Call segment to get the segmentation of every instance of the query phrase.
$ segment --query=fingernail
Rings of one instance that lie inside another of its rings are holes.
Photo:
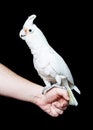
[[[69,96],[68,98],[67,96],[67,100],[70,100]]]

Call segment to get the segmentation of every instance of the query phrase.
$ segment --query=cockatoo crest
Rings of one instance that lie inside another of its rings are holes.
[[[36,17],[36,15],[32,14],[34,15],[29,16],[24,25],[24,26],[28,26],[32,24],[33,24],[33,22]]]

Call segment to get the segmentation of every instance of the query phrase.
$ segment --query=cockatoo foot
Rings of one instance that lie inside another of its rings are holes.
[[[42,92],[43,95],[47,93],[47,92],[53,88],[55,87],[51,86],[45,86]]]
[[[66,89],[66,87],[64,86],[59,85],[56,83],[57,84],[53,84],[52,87],[58,87],[56,88]]]
[[[42,94],[46,94],[47,92],[53,88],[54,88],[58,87],[56,88],[66,89],[66,87],[64,86],[56,85],[58,84],[54,84],[50,86],[45,86],[42,92]]]

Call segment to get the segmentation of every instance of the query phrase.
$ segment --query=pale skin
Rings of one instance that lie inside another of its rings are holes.
[[[67,91],[65,89],[55,88],[54,88],[49,91],[44,95],[42,95],[42,93],[43,87],[40,85],[34,83],[20,76],[2,64],[0,64],[0,95],[13,98],[24,101],[32,103],[36,105],[42,109],[42,110],[48,114],[53,117],[56,117],[62,114],[67,109],[69,98]]]

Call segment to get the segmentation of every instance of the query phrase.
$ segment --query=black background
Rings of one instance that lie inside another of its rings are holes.
[[[91,72],[90,63],[91,54],[90,47],[91,42],[90,39],[91,35],[90,31],[91,25],[90,27],[91,19],[91,7],[86,3],[71,3],[49,2],[35,2],[30,1],[30,2],[26,1],[21,3],[12,1],[14,2],[6,3],[6,7],[2,3],[1,5],[2,9],[0,9],[0,35],[1,33],[0,40],[0,57],[1,63],[5,65],[15,72],[21,76],[26,78],[31,81],[41,85],[44,85],[43,81],[41,80],[33,66],[32,58],[33,58],[31,54],[29,49],[24,41],[19,38],[19,33],[26,19],[32,14],[38,15],[34,22],[44,33],[49,43],[64,59],[68,65],[71,71],[74,78],[75,83],[81,91],[81,96],[74,92],[74,93],[79,103],[78,107],[69,106],[67,110],[64,113],[64,114],[56,118],[51,117],[45,113],[43,111],[33,104],[6,97],[0,96],[0,127],[2,124],[2,130],[5,127],[14,129],[19,127],[27,129],[34,129],[39,128],[43,129],[47,128],[50,129],[54,128],[61,129],[65,129],[69,128],[70,129],[81,128],[90,127],[90,119],[92,114],[90,113],[91,105],[91,97],[89,97],[89,90],[91,90],[90,81],[90,76],[89,72]]]

